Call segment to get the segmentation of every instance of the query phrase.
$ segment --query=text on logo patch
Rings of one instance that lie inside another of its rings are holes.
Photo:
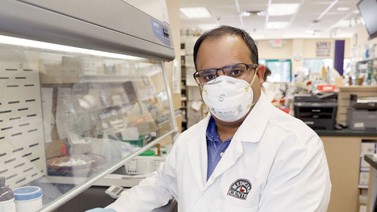
[[[244,179],[237,179],[236,181],[232,183],[232,184],[229,188],[227,195],[231,196],[236,198],[245,200],[246,199],[248,194],[252,188],[252,184],[248,180]]]

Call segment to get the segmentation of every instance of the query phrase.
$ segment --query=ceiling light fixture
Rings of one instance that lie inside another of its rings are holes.
[[[266,12],[261,10],[255,10],[251,11],[245,11],[240,14],[242,17],[246,17],[254,15],[259,16],[266,16]]]
[[[251,15],[251,12],[249,11],[245,11],[240,14],[242,17],[247,17]]]
[[[314,35],[316,32],[317,31],[311,30],[305,30],[305,33],[308,34]]]
[[[337,11],[348,11],[351,9],[348,7],[339,7],[338,6]]]
[[[263,17],[267,15],[267,12],[265,11],[259,11],[257,14],[257,16],[259,16]]]
[[[207,8],[203,7],[195,7],[193,8],[180,8],[180,10],[186,17],[191,19],[202,18],[207,18],[211,17],[211,16]]]
[[[286,28],[289,24],[289,22],[267,22],[266,24],[266,28],[269,29],[281,29]]]
[[[270,4],[267,11],[270,17],[271,16],[282,16],[291,15],[295,14],[299,6],[299,4],[293,3],[287,3],[285,4]]]

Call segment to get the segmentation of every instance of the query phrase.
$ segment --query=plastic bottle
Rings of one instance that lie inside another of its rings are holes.
[[[321,77],[323,82],[326,82],[327,78],[327,68],[326,70],[325,66],[323,66],[321,72]]]
[[[9,187],[5,186],[5,177],[0,177],[0,212],[16,212],[15,202],[14,198],[14,194],[13,192]]]
[[[330,74],[331,71],[329,66],[327,66],[326,73],[326,82],[327,84],[331,84],[331,78],[330,80],[331,76],[331,72]]]

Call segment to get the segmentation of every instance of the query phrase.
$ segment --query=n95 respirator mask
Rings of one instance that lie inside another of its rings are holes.
[[[202,86],[202,96],[205,103],[209,109],[212,115],[213,115],[220,120],[227,122],[233,122],[238,120],[244,117],[248,113],[250,109],[253,105],[253,91],[251,86],[255,79],[256,75],[256,70],[251,83],[250,84],[246,81],[242,79],[239,79],[223,75],[218,77],[212,82],[210,81]]]

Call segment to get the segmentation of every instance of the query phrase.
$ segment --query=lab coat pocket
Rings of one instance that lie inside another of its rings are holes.
[[[243,207],[231,204],[226,202],[227,201],[221,200],[215,200],[215,206],[216,210],[213,211],[226,212],[257,212],[258,210],[258,206],[252,207]]]

